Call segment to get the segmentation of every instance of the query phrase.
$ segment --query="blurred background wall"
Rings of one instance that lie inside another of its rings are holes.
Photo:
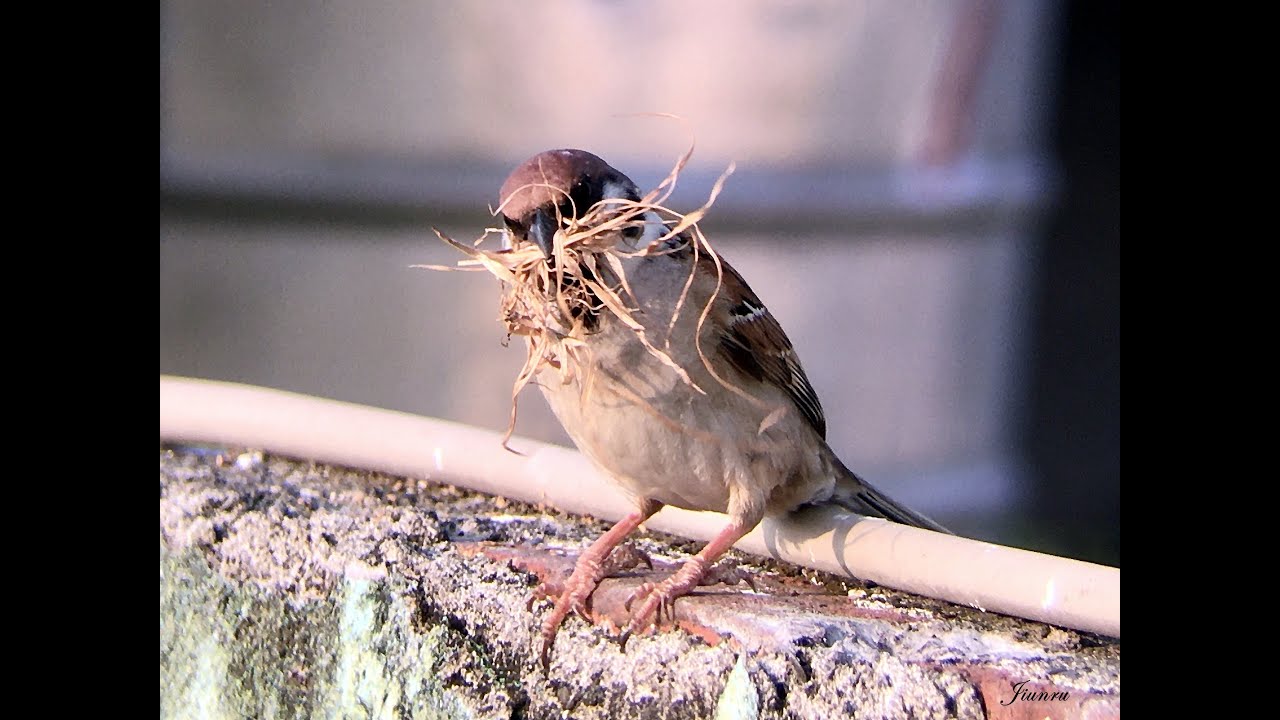
[[[343,3],[169,0],[160,3],[160,372],[254,383],[451,419],[501,431],[507,423],[510,383],[524,356],[518,342],[502,348],[495,281],[484,275],[411,270],[414,263],[452,264],[457,255],[431,235],[431,224],[462,240],[480,236],[505,174],[522,159],[550,147],[580,147],[597,153],[647,188],[654,186],[695,139],[697,149],[670,205],[692,210],[731,161],[738,165],[703,228],[786,326],[828,414],[830,442],[846,463],[905,501],[967,535],[1119,564],[1118,63],[1110,20],[1051,0],[704,2],[620,0]],[[569,444],[538,394],[524,394],[517,433]]]

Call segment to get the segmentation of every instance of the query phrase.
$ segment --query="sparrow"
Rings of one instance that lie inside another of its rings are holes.
[[[628,323],[597,297],[571,305],[546,297],[549,312],[583,328],[580,349],[538,369],[534,381],[575,445],[634,501],[636,508],[584,551],[541,628],[544,667],[559,628],[570,610],[586,616],[587,601],[603,577],[607,557],[630,533],[665,505],[726,514],[727,526],[696,555],[660,582],[643,584],[626,604],[631,614],[621,642],[673,609],[673,601],[696,588],[719,557],[767,516],[783,515],[811,505],[833,504],[854,512],[944,533],[947,529],[887,497],[847,468],[827,444],[824,411],[783,328],[742,276],[708,246],[695,227],[682,227],[643,204],[637,184],[596,155],[576,148],[541,152],[515,168],[500,188],[498,209],[504,225],[504,247],[521,248],[531,242],[553,268],[565,236],[582,218],[610,218],[599,210],[616,207],[625,222],[610,219],[613,261],[588,263],[581,277],[615,289],[630,308]],[[583,282],[565,274],[561,283]]]

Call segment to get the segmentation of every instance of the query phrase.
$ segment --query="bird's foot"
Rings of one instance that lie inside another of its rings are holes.
[[[542,647],[539,658],[544,669],[549,668],[551,651],[559,628],[570,612],[574,612],[584,619],[589,619],[589,601],[603,574],[596,563],[585,563],[580,560],[571,576],[564,584],[551,612],[544,620],[541,626]],[[537,599],[549,597],[549,586],[543,582],[535,591],[530,603]]]
[[[543,622],[541,629],[542,648],[540,658],[544,669],[549,667],[550,653],[560,627],[571,611],[590,623],[591,619],[590,599],[603,578],[644,565],[653,570],[653,564],[648,555],[630,543],[624,543],[611,551],[603,560],[597,560],[596,555],[589,551],[582,554],[568,580],[561,586],[546,582],[539,584],[531,596],[527,606],[530,610],[536,601],[555,597],[553,609]]]
[[[569,578],[565,583],[549,615],[543,621],[540,634],[542,641],[540,659],[544,670],[549,670],[550,653],[559,629],[569,612],[573,611],[585,618],[589,618],[589,600],[606,571],[617,566],[616,562],[610,562],[611,553],[636,527],[662,507],[660,503],[645,501],[637,511],[622,519],[580,555]],[[549,588],[542,586],[534,592],[534,598],[549,596]],[[626,562],[635,557],[634,553],[619,553],[619,560]],[[643,556],[642,562],[648,562],[647,556]]]
[[[706,575],[706,567],[695,558],[684,565],[674,574],[659,583],[644,583],[635,590],[623,606],[630,611],[635,603],[640,603],[632,613],[631,618],[620,638],[620,642],[624,651],[628,639],[634,634],[660,622],[664,616],[673,622],[675,618],[674,601],[694,590]]]

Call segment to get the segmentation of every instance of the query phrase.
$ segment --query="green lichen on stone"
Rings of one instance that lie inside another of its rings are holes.
[[[414,608],[401,599],[408,595],[385,582],[351,578],[336,585],[327,599],[292,602],[278,592],[248,582],[238,588],[212,572],[198,549],[169,553],[162,542],[160,564],[160,717],[217,720],[224,718],[411,718],[427,720],[474,717],[467,707],[433,675],[447,631],[440,627],[416,628]]]
[[[757,690],[751,679],[746,667],[746,654],[742,653],[738,658],[729,674],[724,688],[717,702],[715,720],[756,720],[759,716],[759,700]]]
[[[181,557],[169,556],[162,541],[160,560],[160,718],[191,718],[200,720],[232,717],[232,711],[223,700],[223,688],[229,675],[230,655],[228,647],[233,628],[221,621],[221,616],[203,611],[218,599],[207,575],[200,572],[199,561],[193,552]]]
[[[337,656],[335,676],[321,704],[326,710],[323,716],[333,718],[364,717],[373,719],[411,717],[425,720],[472,717],[465,706],[450,693],[440,688],[431,672],[436,666],[445,632],[442,627],[432,627],[421,633],[412,628],[413,610],[400,600],[387,601],[389,595],[382,583],[359,579],[346,582],[340,594],[339,629],[335,645]]]

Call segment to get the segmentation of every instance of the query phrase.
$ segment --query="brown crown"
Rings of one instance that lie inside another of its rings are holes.
[[[513,170],[501,187],[499,195],[503,216],[519,220],[537,208],[546,204],[559,205],[577,183],[595,185],[603,175],[621,175],[599,157],[586,151],[575,149],[557,149],[542,152],[525,161]]]

